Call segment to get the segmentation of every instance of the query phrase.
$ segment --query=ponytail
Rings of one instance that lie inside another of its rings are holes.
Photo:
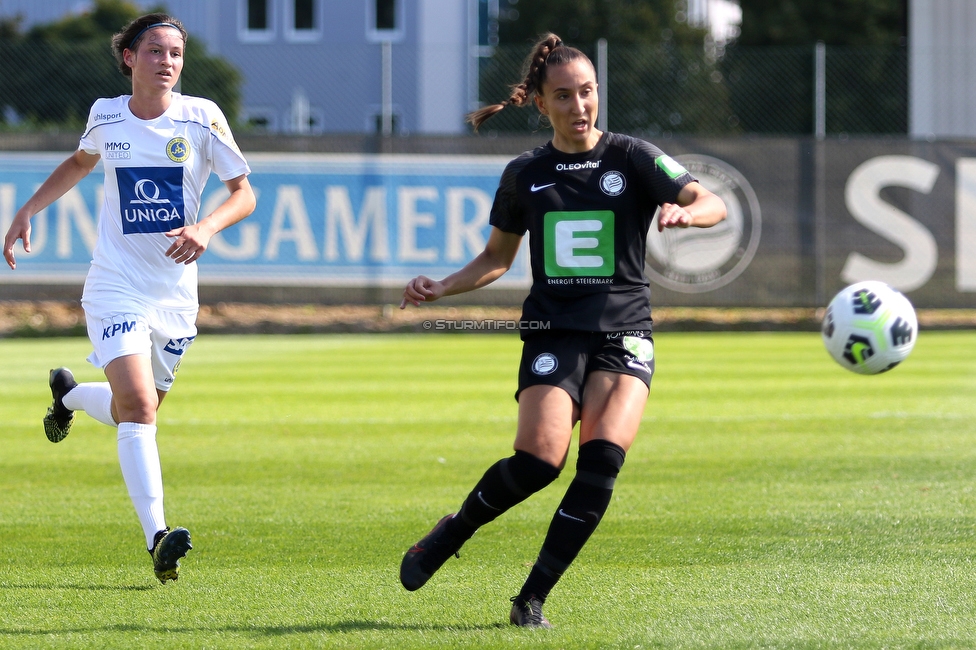
[[[545,80],[547,66],[564,64],[579,59],[590,60],[580,50],[564,45],[561,39],[552,32],[541,37],[523,63],[523,81],[513,86],[511,95],[507,100],[478,109],[466,115],[466,121],[472,124],[475,131],[488,119],[505,108],[509,104],[519,107],[523,107],[531,103],[534,95],[539,94]]]

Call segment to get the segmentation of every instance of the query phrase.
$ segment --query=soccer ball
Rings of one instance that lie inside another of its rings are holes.
[[[859,374],[878,374],[892,369],[908,356],[915,344],[918,329],[915,311],[908,299],[901,293],[884,283],[876,281],[864,281],[846,287],[832,299],[826,310],[821,329],[822,338],[827,350],[836,362],[845,368]]]

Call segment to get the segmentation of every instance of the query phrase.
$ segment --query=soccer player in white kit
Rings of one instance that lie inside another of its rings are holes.
[[[11,269],[15,269],[14,244],[20,238],[25,252],[30,252],[31,217],[66,193],[102,161],[104,169],[104,199],[98,219],[98,235],[82,298],[93,351],[87,360],[104,370],[108,382],[78,384],[66,367],[52,370],[49,378],[54,401],[44,419],[45,434],[54,443],[67,436],[76,410],[83,410],[98,421],[117,428],[119,459],[124,480],[145,534],[156,577],[163,583],[179,578],[179,561],[191,548],[189,531],[165,526],[162,480],[156,437],[156,412],[172,384],[182,356],[196,335],[195,321],[198,309],[196,262],[207,249],[213,235],[251,214],[256,200],[247,178],[250,171],[219,108],[212,101],[173,92],[182,72],[186,31],[178,20],[161,12],[141,16],[113,37],[112,46],[121,72],[132,80],[132,94],[94,101],[79,148],[55,170],[18,212],[5,237],[3,255]],[[231,195],[209,215],[199,215],[202,193],[212,171],[225,185]]]

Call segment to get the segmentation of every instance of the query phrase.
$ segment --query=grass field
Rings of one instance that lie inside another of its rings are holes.
[[[39,420],[51,398],[46,383],[48,368],[68,364],[80,380],[101,380],[83,360],[89,349],[85,339],[0,340],[0,648],[473,647],[523,648],[976,647],[976,492],[976,333],[924,331],[909,361],[886,375],[865,378],[844,371],[827,357],[816,334],[661,334],[657,341],[657,372],[638,440],[627,459],[608,516],[545,605],[553,631],[521,631],[506,624],[510,604],[539,548],[549,519],[573,472],[481,531],[419,592],[402,590],[396,574],[401,556],[440,516],[455,509],[488,464],[509,453],[515,423],[514,380],[520,343],[509,335],[202,337],[194,345],[159,418],[168,523],[190,528],[194,544],[178,583],[161,586],[156,580],[117,465],[114,431],[80,415],[68,439],[55,446],[44,439]]]

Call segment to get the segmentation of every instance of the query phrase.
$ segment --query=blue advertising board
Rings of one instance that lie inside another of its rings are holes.
[[[215,236],[199,264],[201,284],[332,286],[398,286],[420,273],[438,279],[460,268],[483,250],[490,230],[488,216],[498,181],[508,158],[477,156],[254,154],[247,156],[253,172],[249,178],[258,198],[255,212],[247,219]],[[96,238],[97,218],[102,200],[102,166],[32,220],[32,254],[25,254],[17,243],[18,270],[0,276],[0,282],[70,282],[84,279]],[[0,227],[5,233],[16,211],[68,154],[4,154],[0,156]],[[509,288],[529,286],[530,276],[525,245],[512,268],[495,286]],[[226,198],[228,192],[216,177],[212,175],[203,196],[201,215],[208,214]]]

